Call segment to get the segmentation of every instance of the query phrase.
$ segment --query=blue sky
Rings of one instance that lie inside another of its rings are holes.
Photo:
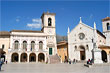
[[[34,1],[36,0],[30,1],[16,1],[2,0],[0,3],[1,6],[0,7],[1,12],[0,16],[0,31],[10,31],[15,29],[18,30],[40,30],[41,28],[41,22],[40,18],[43,12],[47,12],[48,11],[54,13],[56,13],[56,30],[57,34],[62,35],[67,35],[67,30],[69,26],[71,31],[79,22],[79,17],[82,17],[83,24],[84,23],[92,27],[93,27],[94,20],[96,23],[98,31],[99,29],[102,33],[102,24],[101,19],[102,19],[108,16],[110,17],[110,2],[109,0],[101,1],[79,1],[81,0],[75,1]]]

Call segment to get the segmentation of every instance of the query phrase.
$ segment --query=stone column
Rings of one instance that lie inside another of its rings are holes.
[[[109,64],[110,60],[109,58],[110,58],[108,53],[107,56],[107,61]]]
[[[30,45],[31,47],[30,42],[28,39],[27,44],[27,51],[30,51]]]
[[[38,61],[38,54],[36,53],[35,52],[36,56],[36,64]]]
[[[19,54],[19,61],[18,61],[20,64],[21,59],[20,55],[21,56],[20,52]]]
[[[27,53],[27,63],[29,63],[29,53]]]
[[[19,51],[22,51],[22,41],[20,39],[19,44]]]
[[[103,63],[102,59],[101,58],[101,49],[98,48],[97,42],[98,38],[97,34],[96,25],[94,21],[94,35],[93,48],[93,55],[94,63],[97,64]]]

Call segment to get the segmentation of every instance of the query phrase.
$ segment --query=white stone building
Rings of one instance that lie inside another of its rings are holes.
[[[49,56],[56,55],[57,53],[56,37],[55,19],[55,15],[56,15],[55,13],[51,13],[47,12],[48,13],[43,13],[41,17],[42,21],[42,27],[41,31],[24,30],[14,30],[10,31],[10,46],[8,50],[7,57],[7,61],[10,62],[46,62],[48,61],[49,63],[49,58],[50,60]]]
[[[68,27],[68,49],[69,59],[73,60],[74,59],[78,60],[79,61],[83,61],[81,60],[87,61],[88,59],[92,59],[94,55],[93,54],[92,50],[94,49],[93,44],[95,43],[93,43],[95,38],[94,37],[95,32],[94,34],[94,28],[91,27],[87,25],[82,22],[81,17],[79,23],[73,30],[72,28],[71,32]],[[96,30],[97,36],[97,40],[96,41],[97,47],[101,45],[105,45],[106,43],[106,38],[100,31]],[[101,52],[100,55],[98,56],[101,56]]]

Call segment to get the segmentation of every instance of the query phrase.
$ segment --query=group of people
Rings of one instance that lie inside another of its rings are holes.
[[[72,64],[73,63],[74,64],[78,61],[75,59],[73,59],[73,61],[69,59],[65,60],[64,63],[67,63]]]
[[[92,65],[93,63],[93,59],[88,59],[87,64]]]
[[[78,62],[76,59],[73,59],[73,61],[70,59],[68,59],[63,62],[66,63],[72,64],[73,63],[74,64]],[[92,65],[93,63],[93,59],[88,59],[87,64]]]

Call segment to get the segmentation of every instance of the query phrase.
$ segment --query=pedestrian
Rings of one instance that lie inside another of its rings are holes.
[[[71,60],[69,58],[69,64],[71,64]]]
[[[76,61],[74,60],[76,59],[73,59],[73,63],[74,65]]]
[[[6,63],[7,65],[7,61],[6,59]]]
[[[90,64],[90,59],[88,59],[87,64]]]
[[[0,70],[1,72],[2,63],[0,59]]]

